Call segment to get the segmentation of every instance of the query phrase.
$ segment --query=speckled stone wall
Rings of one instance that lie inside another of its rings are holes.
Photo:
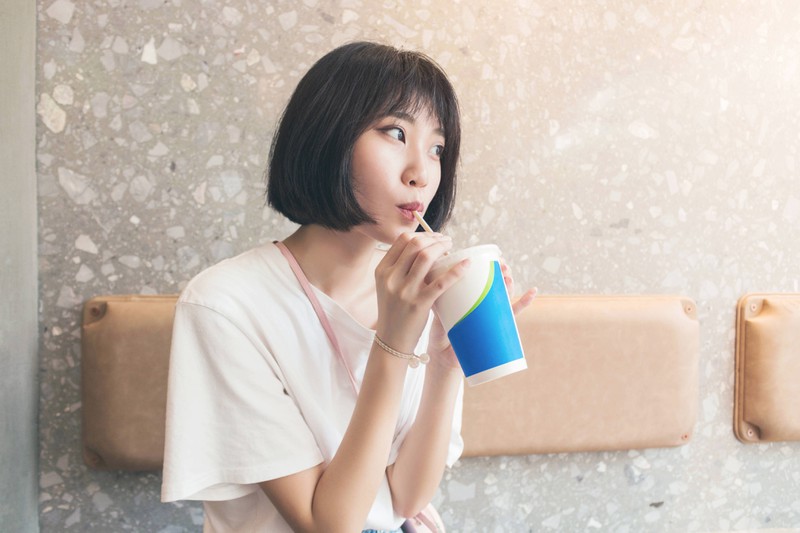
[[[737,298],[747,290],[798,291],[800,210],[798,118],[800,114],[800,7],[795,1],[574,1],[340,1],[39,0],[37,76],[40,298],[42,320],[40,514],[42,531],[198,531],[202,518],[198,504],[160,505],[158,474],[94,473],[82,464],[79,443],[79,320],[81,303],[90,296],[107,293],[173,293],[202,268],[266,240],[285,236],[293,227],[263,207],[262,175],[272,131],[286,99],[305,69],[333,46],[355,39],[372,39],[427,51],[449,71],[463,103],[464,133],[460,199],[450,232],[459,243],[498,242],[513,266],[520,286],[537,285],[542,293],[679,293],[696,299],[701,326],[699,418],[695,437],[688,445],[674,449],[461,460],[446,476],[435,500],[452,532],[587,531],[639,532],[708,531],[799,527],[800,447],[796,443],[744,446],[732,434],[734,309]]]

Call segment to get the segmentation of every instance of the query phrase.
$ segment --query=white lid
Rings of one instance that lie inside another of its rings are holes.
[[[494,244],[483,244],[462,249],[448,254],[436,261],[431,269],[432,274],[443,269],[449,268],[464,259],[468,257],[472,259],[484,257],[488,260],[499,260],[502,255],[498,246]]]

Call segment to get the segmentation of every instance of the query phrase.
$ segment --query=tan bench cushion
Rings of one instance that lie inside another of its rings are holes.
[[[175,304],[178,296],[168,296],[104,296],[91,299],[84,305],[82,335],[82,428],[83,456],[87,465],[97,469],[160,470],[163,461],[168,363]]]
[[[734,431],[740,441],[747,443],[800,440],[800,353],[800,294],[752,293],[741,296],[737,308],[736,373],[734,401]]]
[[[694,303],[686,298],[667,296],[571,296],[539,296],[517,319],[529,369],[465,391],[463,433],[466,456],[523,454],[628,449],[673,446],[686,443],[693,433],[697,405],[698,325]]]
[[[679,297],[541,296],[518,319],[529,368],[523,372],[466,390],[464,410],[465,455],[488,455],[637,448],[683,444],[690,438],[695,420],[698,335],[693,302]],[[85,303],[82,333],[83,446],[85,463],[94,468],[134,470],[159,470],[162,461],[169,344],[176,296],[101,296]]]

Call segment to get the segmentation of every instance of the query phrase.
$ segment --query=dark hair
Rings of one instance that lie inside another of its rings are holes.
[[[354,145],[358,137],[380,118],[401,112],[412,113],[427,109],[438,119],[445,133],[445,148],[441,158],[441,180],[437,192],[426,211],[426,220],[433,229],[440,229],[451,216],[456,192],[456,170],[460,146],[460,119],[456,95],[443,70],[430,58],[419,52],[399,50],[389,46],[366,42],[355,42],[336,48],[317,61],[299,82],[282,116],[270,150],[267,191],[267,204],[297,224],[318,224],[334,230],[347,230],[358,224],[375,222],[357,203],[351,180],[351,163]]]

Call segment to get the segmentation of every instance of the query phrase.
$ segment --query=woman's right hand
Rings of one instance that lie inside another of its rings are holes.
[[[403,352],[412,352],[416,345],[429,317],[429,313],[435,300],[452,285],[462,277],[468,260],[464,260],[426,282],[426,278],[434,263],[453,247],[451,238],[438,233],[417,233],[402,233],[393,244],[375,270],[376,286],[378,305],[378,319],[376,330],[379,337],[392,347]]]

